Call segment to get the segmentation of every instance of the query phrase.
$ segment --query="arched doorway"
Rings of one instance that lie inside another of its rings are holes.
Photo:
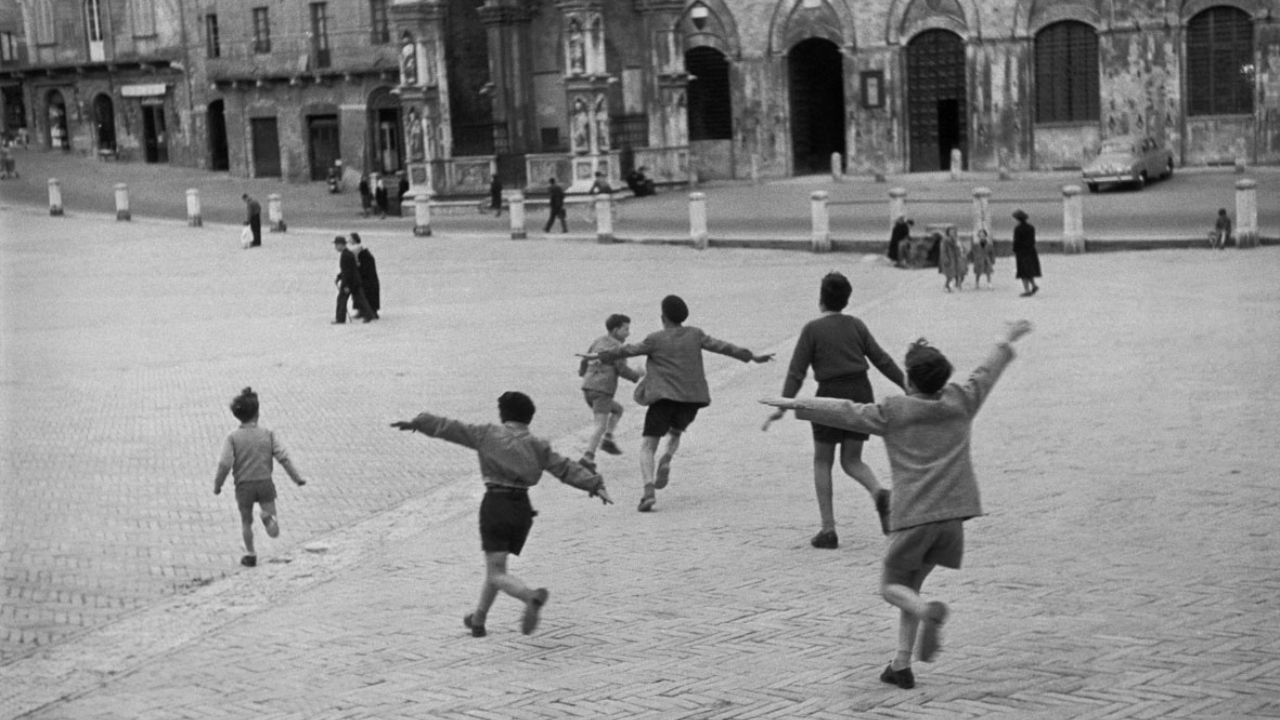
[[[210,169],[214,171],[229,171],[229,151],[226,127],[225,108],[225,101],[220,99],[209,103],[207,110],[208,145]]]
[[[691,159],[696,159],[696,165],[700,178],[733,178],[733,109],[729,62],[724,53],[714,47],[700,46],[685,51],[684,62],[689,79],[687,86],[687,103],[685,115]],[[630,171],[625,154],[622,162],[624,172]]]
[[[831,153],[838,152],[845,155],[845,107],[843,61],[838,47],[827,39],[809,38],[795,45],[788,54],[788,72],[790,92],[791,126],[794,172],[798,174],[829,171]]]
[[[47,141],[50,149],[69,149],[70,147],[65,100],[59,90],[51,90],[47,96],[48,132]]]
[[[963,40],[956,34],[946,30],[934,29],[917,34],[907,45],[907,91],[910,167],[913,172],[947,170],[950,166],[950,154],[953,148],[961,149],[963,164],[967,159],[967,97],[965,77],[966,64]]]
[[[390,92],[390,88],[382,87],[371,92],[367,105],[369,135],[366,139],[366,151],[368,155],[367,169],[383,174],[392,174],[400,171],[405,163],[403,131],[400,116],[400,105],[398,97]]]
[[[113,103],[109,95],[99,94],[94,99],[93,108],[97,148],[100,153],[114,154],[116,148],[116,136]]]

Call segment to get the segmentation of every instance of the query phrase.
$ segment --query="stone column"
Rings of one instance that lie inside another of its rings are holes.
[[[706,249],[708,242],[708,235],[706,205],[706,197],[704,193],[694,192],[689,195],[690,235],[695,248],[701,250]]]
[[[1236,192],[1236,225],[1235,234],[1237,248],[1247,248],[1256,247],[1259,242],[1258,233],[1257,200],[1256,181],[1249,179],[1243,179],[1235,182]]]
[[[515,190],[508,194],[510,226],[511,234],[511,239],[525,239],[527,236],[525,225],[526,217],[523,191]]]
[[[600,193],[595,199],[595,211],[598,243],[607,244],[614,242],[611,198],[608,193]]]
[[[827,204],[829,194],[825,191],[814,191],[811,195],[812,237],[812,251],[817,252],[828,252],[831,248],[828,211]]]
[[[116,213],[116,217],[118,221],[127,221],[131,220],[128,188],[127,184],[119,183],[114,186]]]
[[[889,217],[891,226],[898,218],[906,216],[906,199],[907,193],[906,188],[896,187],[889,190]]]
[[[442,169],[452,156],[452,134],[450,130],[447,75],[444,71],[444,36],[443,21],[445,9],[442,4],[420,1],[410,3],[391,2],[389,9],[399,50],[398,85],[404,141],[405,169],[410,183],[409,194],[414,197],[423,192],[433,194],[444,189],[447,175]]]
[[[977,241],[980,231],[986,231],[990,239],[991,229],[989,206],[989,199],[991,195],[991,189],[984,187],[978,187],[973,190],[972,231],[974,243]]]
[[[497,139],[495,150],[499,153],[527,153],[534,145],[534,137],[537,133],[536,106],[532,81],[533,73],[525,69],[535,66],[532,56],[533,43],[530,36],[530,20],[535,11],[526,3],[507,0],[485,0],[479,11],[479,16],[487,31],[492,91],[490,98],[494,123],[504,128],[505,132]],[[502,178],[509,185],[515,185],[515,178]]]
[[[430,194],[424,191],[414,195],[415,223],[413,230],[414,235],[420,237],[428,237],[432,235],[430,205]]]
[[[648,119],[648,151],[644,154],[649,160],[651,174],[665,182],[682,182],[688,180],[685,173],[690,164],[688,160],[687,88],[688,78],[684,65],[684,39],[689,19],[683,18],[686,0],[635,0],[634,5],[641,16],[646,50],[644,110]]]
[[[281,194],[273,193],[268,195],[268,210],[269,232],[286,232],[286,225],[283,218]]]
[[[843,178],[843,156],[838,152],[832,152],[830,160],[830,165],[832,181],[836,183],[842,182]]]
[[[554,0],[562,15],[565,61],[564,83],[569,114],[569,143],[571,151],[572,181],[567,193],[584,193],[590,190],[597,172],[601,172],[613,187],[620,187],[622,180],[616,154],[611,146],[609,97],[611,81],[616,81],[607,71],[605,49],[603,0]]]
[[[62,216],[64,213],[60,182],[57,178],[48,178],[49,215],[54,216]]]
[[[1063,253],[1085,253],[1085,238],[1083,224],[1083,210],[1081,194],[1081,187],[1076,185],[1067,185],[1062,188],[1063,200]]]
[[[199,190],[194,188],[186,190],[188,225],[194,227],[202,227],[201,204]]]

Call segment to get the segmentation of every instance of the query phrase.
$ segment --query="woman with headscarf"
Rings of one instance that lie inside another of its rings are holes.
[[[890,260],[898,267],[903,267],[905,264],[902,254],[901,243],[909,239],[910,232],[910,228],[913,222],[900,215],[895,220],[891,233],[887,255]]]
[[[1013,251],[1016,263],[1016,277],[1022,282],[1024,289],[1020,296],[1029,297],[1039,291],[1035,279],[1041,276],[1040,264],[1035,244],[1035,227],[1028,222],[1028,215],[1019,208],[1011,215],[1018,223],[1013,232]]]

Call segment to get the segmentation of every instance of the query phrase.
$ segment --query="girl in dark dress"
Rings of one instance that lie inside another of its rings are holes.
[[[1016,277],[1023,283],[1024,291],[1020,297],[1027,297],[1035,294],[1039,290],[1034,278],[1041,277],[1040,263],[1035,245],[1035,227],[1027,222],[1029,216],[1020,209],[1015,211],[1012,215],[1018,222],[1013,232],[1013,250],[1016,262]]]

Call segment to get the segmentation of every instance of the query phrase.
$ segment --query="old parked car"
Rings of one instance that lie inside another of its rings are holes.
[[[1172,175],[1174,168],[1172,152],[1162,146],[1152,138],[1146,137],[1121,136],[1104,141],[1099,155],[1083,169],[1083,178],[1090,192],[1097,192],[1101,185],[1129,184],[1142,188],[1152,179],[1163,179]]]

